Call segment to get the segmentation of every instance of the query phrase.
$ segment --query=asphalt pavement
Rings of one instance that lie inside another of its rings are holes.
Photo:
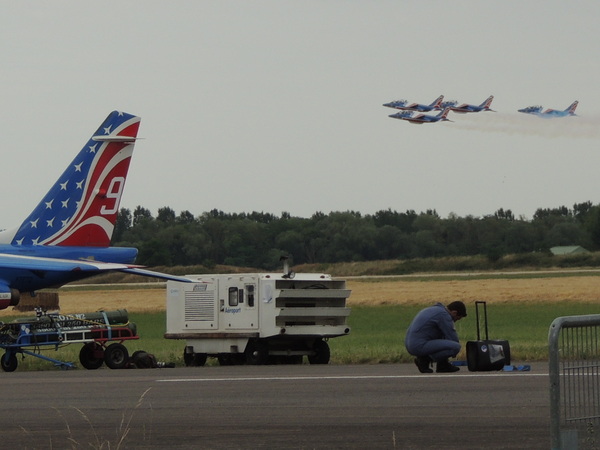
[[[528,372],[469,372],[465,366],[456,374],[419,374],[412,364],[353,365],[247,366],[111,370],[107,368],[0,373],[4,414],[2,444],[3,448],[90,448],[273,449],[408,449],[550,448],[549,380],[547,363],[534,363]]]

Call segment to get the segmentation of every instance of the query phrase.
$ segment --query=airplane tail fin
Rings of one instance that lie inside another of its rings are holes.
[[[489,109],[494,98],[494,97],[495,96],[491,95],[479,106],[485,109]]]
[[[450,107],[446,107],[439,115],[442,121],[443,120],[449,120],[447,117],[451,109]]]
[[[578,101],[574,101],[565,111],[566,111],[571,115],[575,115],[575,109],[576,109],[578,105]]]
[[[85,246],[104,247],[109,246],[115,224],[133,150],[140,123],[140,117],[116,111],[112,111],[38,205],[21,225],[12,238],[11,244],[21,246],[41,245],[60,246]]]
[[[435,108],[439,108],[440,107],[442,102],[445,96],[441,95],[433,102],[428,106]]]

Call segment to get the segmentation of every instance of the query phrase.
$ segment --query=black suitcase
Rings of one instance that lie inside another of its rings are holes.
[[[468,371],[487,371],[502,370],[505,365],[510,365],[510,347],[507,340],[490,340],[488,335],[487,312],[486,302],[482,301],[476,301],[477,341],[468,341],[466,346]],[[481,339],[480,326],[480,313],[479,308],[481,304],[484,318],[485,339]]]

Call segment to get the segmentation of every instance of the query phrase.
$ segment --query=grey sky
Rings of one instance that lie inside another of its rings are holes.
[[[107,114],[116,108],[142,117],[140,133],[121,206],[133,209],[140,204],[155,213],[161,205],[198,214],[215,208],[228,212],[258,211],[307,217],[318,211],[355,210],[366,214],[389,208],[401,211],[435,209],[442,215],[489,215],[501,207],[530,219],[537,208],[599,201],[600,80],[600,2],[526,1],[323,1],[74,2],[3,2],[0,20],[2,99],[0,144],[4,181],[3,211],[0,229],[18,225],[31,211]],[[381,104],[400,98],[427,104],[443,93],[448,100],[478,104],[493,93],[495,113],[450,116],[454,123],[415,125],[386,117],[394,111]],[[517,113],[516,109],[535,104],[562,110],[579,99],[578,118],[544,120]]]

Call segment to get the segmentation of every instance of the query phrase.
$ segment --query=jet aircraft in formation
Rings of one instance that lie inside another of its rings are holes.
[[[398,100],[383,104],[383,106],[401,110],[399,112],[388,116],[392,118],[404,120],[414,124],[431,123],[442,121],[451,121],[447,117],[449,111],[461,114],[474,113],[485,111],[496,112],[490,108],[495,96],[491,95],[479,105],[473,105],[465,103],[458,105],[456,101],[443,101],[444,97],[442,94],[435,101],[430,104],[426,104],[410,103],[406,100]],[[542,106],[532,106],[518,110],[519,112],[531,114],[546,118],[576,116],[575,111],[579,101],[575,101],[566,110],[559,110],[549,109],[542,111]],[[414,112],[427,112],[436,110],[441,112],[436,115],[419,114],[414,116]]]
[[[458,103],[455,101],[443,101],[444,97],[445,96],[441,95],[435,100],[430,104],[426,105],[426,104],[411,103],[409,104],[407,100],[398,100],[383,104],[384,106],[405,111],[422,112],[428,112],[437,110],[442,111],[446,108],[455,106]]]
[[[0,310],[18,304],[21,293],[30,292],[49,287],[56,287],[106,271],[118,271],[166,279],[190,280],[181,277],[145,270],[133,264],[137,254],[137,248],[111,247],[110,243],[141,118],[129,114],[114,111],[107,117],[33,211],[17,228],[0,231]]]
[[[464,103],[460,105],[451,107],[451,111],[458,113],[464,113],[488,111],[496,112],[490,108],[492,102],[495,96],[491,95],[484,102],[479,105],[472,105]]]
[[[403,111],[393,114],[388,117],[390,117],[407,121],[415,124],[432,123],[440,121],[450,121],[447,117],[448,113],[450,112],[451,108],[445,108],[444,110],[436,115],[419,114],[413,117],[414,111]]]
[[[388,117],[404,120],[414,124],[431,123],[442,121],[452,121],[447,118],[449,111],[453,111],[458,113],[462,113],[486,111],[494,111],[489,108],[494,97],[492,95],[480,105],[471,105],[464,103],[457,106],[458,101],[443,101],[445,96],[441,95],[429,105],[414,103],[409,103],[405,100],[398,100],[383,104],[383,106],[401,110],[402,111],[388,116]],[[438,115],[432,115],[420,114],[413,116],[413,112],[427,112],[435,110],[441,111]]]
[[[574,101],[569,107],[564,110],[546,109],[544,112],[542,106],[532,106],[517,110],[518,112],[535,115],[540,117],[547,118],[561,117],[572,116],[576,116],[575,111],[579,101]]]
[[[389,107],[405,111],[422,112],[428,112],[441,109],[441,104],[445,96],[441,95],[429,105],[424,104],[412,103],[409,104],[406,100],[399,100],[384,104],[383,106]]]

